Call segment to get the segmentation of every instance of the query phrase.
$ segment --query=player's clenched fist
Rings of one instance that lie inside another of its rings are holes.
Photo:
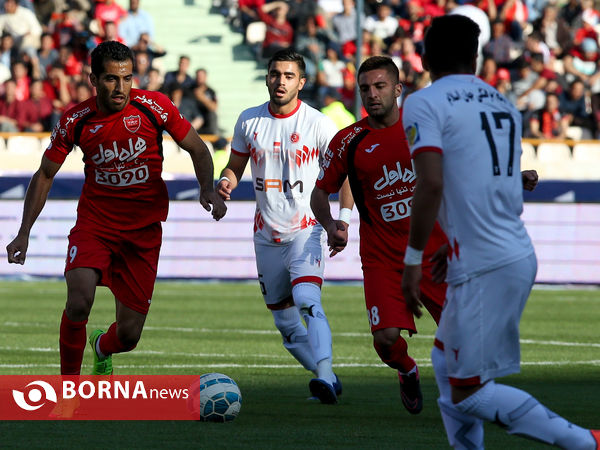
[[[26,258],[26,254],[28,246],[28,237],[26,236],[18,235],[12,242],[8,244],[6,248],[7,250],[8,262],[10,263],[19,264],[23,265]]]
[[[346,246],[348,241],[348,224],[342,221],[338,220],[337,221],[333,220],[327,228],[328,242],[330,253],[330,257],[332,257],[343,250]]]
[[[224,199],[214,191],[209,191],[211,192],[201,193],[200,200],[201,205],[208,211],[211,211],[211,204],[212,206],[212,215],[214,219],[218,221],[226,214],[227,208],[224,202]]]

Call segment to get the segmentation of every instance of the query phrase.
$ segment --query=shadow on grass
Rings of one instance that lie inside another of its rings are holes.
[[[305,379],[296,375],[279,376],[270,380],[261,375],[247,377],[237,375],[243,395],[243,406],[239,417],[229,424],[165,421],[94,422],[90,421],[38,422],[5,422],[0,424],[3,447],[12,448],[125,448],[129,449],[140,448],[282,449],[399,449],[442,449],[448,446],[436,405],[437,391],[431,376],[423,376],[424,410],[419,416],[411,416],[402,407],[394,374],[390,372],[389,376],[364,376],[341,374],[344,384],[344,392],[338,405],[323,405],[307,400],[308,392]],[[583,426],[599,425],[590,423],[594,420],[600,386],[597,375],[576,380],[572,372],[551,380],[541,379],[524,374],[507,378],[504,382],[528,391],[556,412]],[[543,445],[508,435],[502,430],[492,425],[486,425],[486,449],[523,449],[548,448]]]

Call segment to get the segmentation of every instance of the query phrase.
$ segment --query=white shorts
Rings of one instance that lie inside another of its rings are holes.
[[[448,286],[446,303],[443,309],[436,338],[444,344],[444,351],[450,384],[457,386],[468,386],[481,384],[491,379],[520,372],[519,324],[521,315],[534,282],[537,270],[537,262],[535,254],[531,255],[515,262],[473,278],[462,284]]]
[[[298,232],[291,241],[283,243],[274,243],[269,241],[257,234],[254,240],[258,277],[262,293],[267,305],[276,304],[291,296],[293,285],[303,282],[311,282],[321,285],[323,280],[324,264],[324,251],[326,243],[326,235],[321,225],[318,224]]]

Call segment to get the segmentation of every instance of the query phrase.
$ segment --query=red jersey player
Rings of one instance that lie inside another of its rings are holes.
[[[94,355],[94,374],[112,374],[111,354],[133,350],[139,340],[152,297],[162,236],[161,222],[167,218],[168,198],[166,186],[162,178],[162,134],[165,129],[191,157],[200,187],[200,204],[218,220],[225,215],[226,208],[222,199],[214,192],[212,159],[205,144],[167,97],[161,93],[132,89],[133,56],[129,48],[117,42],[106,41],[93,50],[91,82],[97,90],[97,95],[67,111],[55,128],[39,169],[33,176],[26,193],[22,223],[16,238],[7,247],[9,263],[25,263],[30,231],[44,205],[55,175],[75,144],[84,152],[85,180],[78,207],[76,224],[70,233],[65,271],[68,293],[60,327],[61,375],[79,374],[86,340],[86,322],[93,303],[97,284],[108,286],[116,298],[116,320],[105,333],[98,329],[90,335],[90,342]]]
[[[399,372],[402,403],[410,413],[417,414],[422,410],[422,399],[416,362],[407,354],[407,343],[401,335],[401,330],[408,330],[409,334],[416,333],[413,315],[404,300],[400,286],[404,266],[403,253],[408,237],[412,198],[416,178],[396,101],[402,91],[397,68],[391,59],[384,57],[371,57],[362,64],[358,73],[359,88],[363,104],[369,116],[342,130],[333,138],[325,155],[323,167],[313,191],[311,204],[317,219],[327,229],[329,245],[335,250],[340,250],[346,245],[346,236],[338,222],[333,220],[329,211],[328,195],[338,191],[343,181],[348,177],[357,208],[360,214],[360,252],[363,269],[366,307],[376,350],[382,361]],[[446,285],[441,283],[445,263],[446,237],[437,225],[425,251],[424,279],[421,285],[422,301],[437,323],[439,320],[445,296]]]

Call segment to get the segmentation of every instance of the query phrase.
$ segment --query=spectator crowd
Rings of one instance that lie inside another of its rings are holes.
[[[213,6],[224,14],[235,28],[244,34],[252,22],[264,23],[265,35],[256,49],[257,57],[264,63],[277,49],[293,46],[304,56],[307,64],[307,81],[301,97],[314,106],[327,110],[343,123],[353,117],[345,113],[355,109],[355,72],[360,61],[355,60],[358,38],[362,38],[361,56],[389,55],[399,67],[405,96],[429,84],[430,79],[421,62],[424,33],[432,18],[444,14],[464,14],[475,20],[482,29],[478,73],[481,78],[504,94],[522,112],[525,138],[600,138],[600,11],[596,0],[505,0],[364,0],[364,10],[356,11],[355,0],[213,0]],[[175,70],[165,71],[161,59],[167,52],[155,42],[153,18],[140,6],[140,0],[130,0],[127,11],[113,0],[0,0],[0,131],[50,131],[65,110],[94,94],[89,81],[91,49],[104,40],[117,40],[131,47],[135,54],[134,87],[161,91],[169,96],[199,133],[219,135],[217,95],[208,83],[208,72],[200,67],[190,74],[191,58],[182,54]],[[362,16],[362,30],[357,30],[357,17]]]
[[[129,46],[134,51],[134,87],[165,92],[200,133],[218,134],[216,93],[207,83],[207,70],[197,69],[193,78],[188,75],[190,57],[182,56],[177,70],[165,72],[160,60],[167,52],[154,41],[154,25],[152,16],[140,7],[140,0],[130,0],[127,11],[113,0],[0,0],[0,132],[40,132],[52,130],[64,111],[94,95],[94,90],[89,81],[91,49],[101,42],[108,40],[116,40]]]
[[[360,62],[355,60],[357,37],[362,37],[362,56],[387,55],[394,59],[400,70],[405,96],[429,84],[429,75],[423,68],[421,61],[424,33],[432,18],[446,14],[463,14],[476,21],[481,29],[478,75],[508,97],[522,112],[525,138],[577,138],[588,139],[600,137],[600,51],[599,46],[600,14],[597,0],[364,0],[364,10],[357,12],[354,0],[213,0],[213,6],[224,14],[235,28],[245,35],[249,25],[254,22],[264,22],[265,38],[256,48],[257,57],[263,61],[280,48],[294,46],[307,60],[308,80],[303,92],[304,99],[320,107],[324,106],[333,87],[339,99],[350,111],[354,111],[354,74]],[[362,16],[362,30],[357,30],[357,17]]]

